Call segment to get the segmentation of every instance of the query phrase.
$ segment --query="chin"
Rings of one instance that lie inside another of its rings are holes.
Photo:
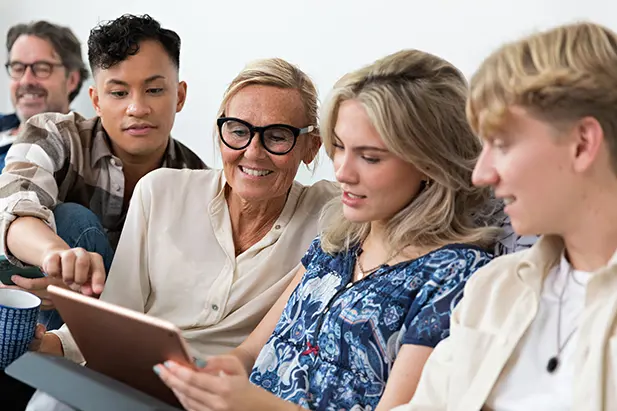
[[[356,210],[350,210],[346,207],[344,206],[343,210],[343,214],[346,220],[350,221],[351,222],[359,224],[369,222],[372,220],[369,218],[363,213]]]
[[[233,193],[244,200],[257,202],[267,200],[272,197],[272,192],[269,190],[265,190],[255,189],[255,187],[244,187],[241,185],[236,184],[230,185]]]
[[[538,224],[534,224],[533,222],[514,218],[510,217],[510,223],[513,229],[517,235],[522,236],[531,236],[540,234],[543,230]]]

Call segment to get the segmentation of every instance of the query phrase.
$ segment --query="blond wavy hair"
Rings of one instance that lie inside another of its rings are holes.
[[[217,113],[217,118],[223,115],[228,103],[239,91],[248,86],[254,85],[271,86],[283,89],[293,89],[299,92],[304,108],[307,124],[314,126],[314,130],[308,136],[319,138],[319,130],[318,107],[319,103],[317,90],[311,78],[296,66],[280,58],[268,58],[253,61],[247,64],[228,86],[225,92]],[[215,142],[218,141],[218,130],[215,125],[214,130]],[[313,163],[314,168],[317,164],[317,155]]]
[[[481,143],[468,124],[465,116],[466,80],[459,70],[442,58],[417,50],[405,50],[388,56],[343,77],[336,83],[322,111],[322,136],[327,154],[332,159],[334,152],[334,131],[341,102],[353,100],[361,103],[389,151],[413,165],[426,175],[431,182],[410,203],[391,218],[387,225],[387,245],[392,253],[408,245],[435,247],[453,243],[466,243],[488,248],[492,246],[499,231],[491,227],[482,227],[477,224],[479,214],[486,212],[490,194],[488,189],[474,187],[471,182],[472,170],[481,151]],[[370,223],[355,223],[343,218],[341,200],[337,198],[331,201],[323,210],[321,241],[324,252],[333,253],[347,250],[364,239],[370,230]]]
[[[467,105],[467,115],[472,128],[481,135],[489,135],[500,128],[510,106],[519,106],[524,108],[532,115],[553,125],[558,129],[587,116],[595,117],[602,128],[611,156],[614,171],[617,172],[617,34],[609,29],[597,24],[583,22],[565,25],[531,35],[518,41],[507,44],[497,50],[484,61],[470,82],[470,95]]]

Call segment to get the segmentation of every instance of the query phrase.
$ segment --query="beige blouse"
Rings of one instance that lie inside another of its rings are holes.
[[[221,170],[182,170],[160,169],[152,172],[140,180],[132,197],[128,215],[101,299],[172,322],[179,327],[195,355],[207,356],[224,353],[239,345],[257,325],[291,281],[303,255],[312,241],[318,234],[318,220],[322,206],[340,192],[334,182],[322,181],[308,187],[294,181],[283,210],[273,227],[261,240],[236,257],[232,234],[230,216],[224,194],[225,178]],[[66,325],[54,332],[60,338],[66,357],[76,362],[84,361]]]

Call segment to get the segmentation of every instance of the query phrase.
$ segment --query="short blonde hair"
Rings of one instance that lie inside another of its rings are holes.
[[[468,124],[465,117],[466,83],[464,76],[451,64],[436,56],[418,50],[406,50],[387,56],[366,67],[346,75],[336,83],[323,109],[322,135],[327,153],[331,159],[334,153],[334,131],[340,106],[343,101],[354,99],[362,104],[389,151],[416,167],[430,179],[431,184],[423,189],[411,203],[397,213],[388,223],[386,236],[390,250],[394,251],[410,244],[421,246],[438,246],[454,243],[474,244],[487,248],[493,245],[497,232],[495,228],[479,227],[474,220],[486,205],[489,197],[488,189],[474,187],[471,182],[472,170],[481,151],[481,143]],[[343,218],[341,201],[338,197],[327,205],[322,216],[325,229],[320,237],[323,250],[330,253],[342,251],[362,241],[370,229],[370,223],[353,223]]]
[[[304,106],[307,125],[315,126],[314,134],[318,134],[318,94],[315,86],[310,77],[296,66],[280,58],[267,58],[253,61],[247,64],[243,69],[232,81],[226,90],[218,111],[217,117],[222,116],[229,101],[243,88],[252,85],[260,85],[271,86],[286,89],[294,89],[298,91]]]
[[[532,35],[515,42],[504,45],[486,59],[472,78],[467,106],[468,119],[475,131],[482,135],[489,135],[500,128],[509,107],[516,105],[525,108],[530,114],[559,128],[587,116],[594,117],[602,127],[610,152],[614,170],[617,171],[617,35],[607,28],[597,24],[583,22],[565,25]]]

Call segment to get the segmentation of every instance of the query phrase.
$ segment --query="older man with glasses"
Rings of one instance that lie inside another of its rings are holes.
[[[8,30],[6,41],[8,59],[5,66],[10,79],[10,94],[15,113],[10,115],[0,116],[0,170],[4,169],[6,153],[15,139],[21,125],[34,115],[46,112],[68,113],[70,104],[79,93],[83,83],[88,77],[88,72],[82,58],[80,42],[69,28],[60,26],[44,21],[15,25]]]

